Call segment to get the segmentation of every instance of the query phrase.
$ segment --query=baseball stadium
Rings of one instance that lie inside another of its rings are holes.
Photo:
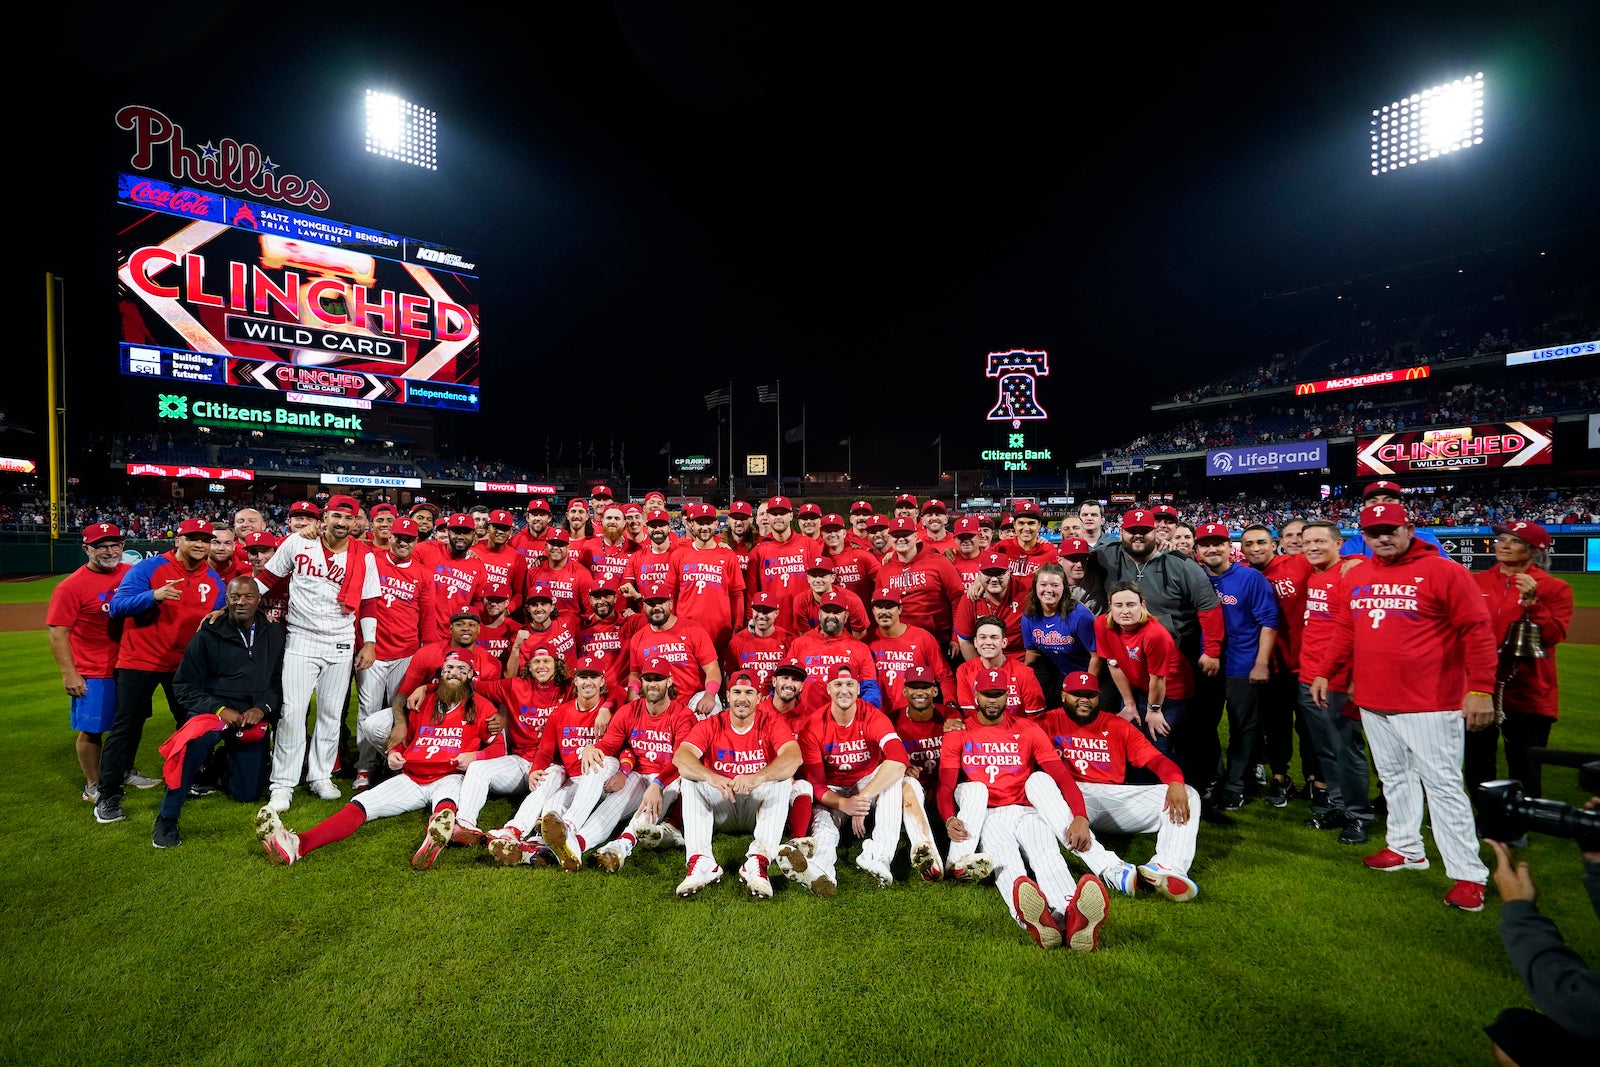
[[[614,3],[520,11],[413,6],[284,26],[227,2],[180,26],[113,14],[57,26],[38,63],[80,87],[15,105],[53,195],[28,206],[31,327],[0,405],[0,668],[14,702],[4,838],[7,1063],[615,1062],[982,1063],[1572,1064],[1600,1046],[1600,268],[1592,5],[1361,5],[1335,12],[1173,12],[1096,29],[1073,13]]]

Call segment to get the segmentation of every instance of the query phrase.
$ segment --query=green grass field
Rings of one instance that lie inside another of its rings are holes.
[[[1302,829],[1303,801],[1280,812],[1252,803],[1228,826],[1205,824],[1193,873],[1203,892],[1191,905],[1115,896],[1099,953],[1040,952],[1008,918],[994,888],[904,882],[884,892],[842,862],[840,897],[828,902],[782,886],[769,903],[743,896],[733,876],[745,839],[717,839],[727,880],[687,902],[673,898],[683,856],[639,851],[622,874],[500,868],[484,856],[453,848],[425,875],[407,867],[425,822],[421,813],[378,821],[288,870],[267,864],[250,830],[253,808],[216,795],[185,808],[181,849],[154,851],[149,836],[161,790],[129,791],[127,822],[99,827],[84,802],[59,680],[42,633],[0,634],[0,675],[9,679],[11,766],[0,782],[7,823],[0,876],[9,926],[0,957],[7,979],[0,1060],[11,1063],[518,1062],[1051,1062],[1063,1056],[1100,1064],[1456,1064],[1489,1062],[1481,1028],[1503,1007],[1529,1003],[1498,942],[1496,899],[1478,916],[1445,909],[1442,866],[1420,874],[1374,875],[1330,835]],[[1536,837],[1528,852],[1546,911],[1589,959],[1600,955],[1600,929],[1584,895],[1573,844]],[[1551,744],[1600,752],[1600,729],[1591,712],[1600,693],[1600,646],[1562,647],[1563,714]],[[150,774],[171,721],[159,701],[138,762]],[[298,796],[286,822],[301,829],[339,806]],[[1547,791],[1577,801],[1574,772],[1550,769]],[[512,813],[507,801],[493,800],[482,821],[493,826]],[[1147,858],[1151,837],[1122,847],[1126,859]]]

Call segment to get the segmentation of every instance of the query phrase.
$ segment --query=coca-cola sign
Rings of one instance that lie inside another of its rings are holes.
[[[155,181],[141,181],[132,185],[128,192],[128,200],[142,205],[200,219],[216,219],[220,212],[222,200],[192,189],[176,188]]]
[[[177,181],[189,182],[318,211],[327,210],[332,200],[319,184],[296,175],[280,173],[280,168],[260,146],[227,138],[193,147],[185,141],[183,128],[158,109],[140,105],[128,105],[118,110],[114,119],[119,128],[133,132],[135,142],[129,165],[143,172],[155,165],[159,153],[164,152],[168,174]]]

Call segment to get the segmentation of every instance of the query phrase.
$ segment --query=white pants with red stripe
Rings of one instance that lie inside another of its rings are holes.
[[[995,862],[995,885],[1015,922],[1022,924],[1013,907],[1012,886],[1016,878],[1032,874],[1053,912],[1062,917],[1075,895],[1076,885],[1054,834],[1036,809],[1022,804],[989,809],[984,821],[980,846]]]
[[[606,756],[598,770],[580,775],[574,782],[575,792],[563,816],[579,838],[578,850],[582,852],[605,843],[619,824],[636,811],[651,780],[646,775],[630,774],[617,790],[605,792],[606,785],[619,771],[619,760]]]
[[[374,787],[357,795],[353,801],[365,811],[367,821],[413,811],[427,809],[443,801],[454,800],[458,795],[464,776],[458,773],[449,775],[430,783],[420,784],[404,774],[397,774]]]
[[[887,867],[891,863],[898,848],[902,822],[903,793],[893,785],[874,798],[867,820],[871,823],[871,829],[861,848],[861,858],[876,860]],[[853,822],[852,818],[842,812],[828,809],[819,802],[814,809],[810,832],[816,843],[816,853],[806,866],[819,870],[820,874],[837,883],[836,870],[837,854],[843,827]],[[832,791],[845,798],[856,796],[860,787],[830,787]]]
[[[303,763],[307,783],[330,781],[337,752],[339,725],[347,706],[353,653],[347,649],[322,652],[289,650],[285,655],[282,670],[283,712],[275,732],[270,780],[271,790],[289,790],[299,783]],[[307,755],[307,716],[314,692],[317,704],[315,726],[311,733],[309,759]]]
[[[684,828],[686,856],[711,855],[712,836],[715,831],[753,832],[754,837],[745,855],[759,855],[771,860],[783,835],[791,801],[795,796],[811,794],[810,784],[803,780],[787,779],[762,783],[748,794],[739,795],[729,803],[713,785],[704,782],[682,781],[680,799]]]
[[[1199,827],[1200,794],[1192,787],[1185,786],[1191,813],[1187,823],[1176,825],[1165,812],[1167,785],[1116,785],[1079,782],[1091,831],[1119,833],[1156,833],[1155,861],[1181,874],[1187,874],[1194,858]],[[1065,832],[1072,816],[1054,780],[1042,772],[1029,777],[1026,788],[1029,799],[1065,846]],[[1075,853],[1097,877],[1123,861],[1091,835],[1091,846],[1081,853]]]
[[[553,763],[545,771],[538,784],[523,801],[513,818],[505,824],[505,828],[514,829],[524,838],[536,835],[543,815],[548,811],[555,811],[558,815],[565,812],[576,790],[575,786],[559,763]]]
[[[1486,884],[1489,870],[1481,859],[1473,814],[1463,779],[1465,724],[1461,711],[1416,712],[1385,715],[1362,708],[1361,715],[1369,750],[1381,781],[1388,808],[1386,846],[1410,860],[1425,856],[1421,833],[1424,796],[1431,815],[1432,834],[1451,879]]]
[[[358,718],[356,734],[358,745],[357,770],[373,771],[379,767],[384,741],[392,722],[392,713],[388,715],[383,735],[376,738],[370,737],[365,724],[378,712],[389,712],[398,685],[412,657],[407,656],[401,659],[377,661],[368,669],[355,671],[358,702]]]
[[[506,756],[476,760],[468,765],[460,792],[457,810],[457,821],[477,829],[480,813],[490,794],[508,794],[514,792],[525,783],[530,766],[528,760],[515,753]]]

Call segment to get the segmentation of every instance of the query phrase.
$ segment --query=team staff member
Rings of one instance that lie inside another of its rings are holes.
[[[1031,717],[1044,710],[1046,701],[1034,672],[1023,665],[1020,659],[1006,655],[1006,623],[992,617],[986,616],[977,620],[972,640],[977,656],[960,664],[955,673],[956,701],[965,712],[977,708],[977,683],[981,679],[997,673],[1007,679],[1009,713]]]
[[[1555,647],[1565,639],[1574,612],[1572,586],[1546,572],[1551,537],[1545,528],[1533,522],[1515,521],[1496,528],[1496,567],[1472,574],[1490,614],[1496,646],[1504,648],[1511,627],[1524,616],[1538,627],[1545,657],[1519,660],[1502,651],[1498,677],[1504,687],[1501,700],[1504,722],[1467,734],[1465,784],[1473,790],[1484,781],[1496,779],[1496,759],[1499,737],[1504,734],[1508,777],[1522,781],[1530,796],[1542,796],[1539,765],[1528,760],[1529,748],[1546,746],[1559,706]]]
[[[115,671],[116,709],[111,728],[105,737],[100,761],[100,795],[94,811],[98,823],[113,823],[125,818],[121,803],[126,775],[139,745],[144,723],[153,714],[153,692],[160,687],[179,726],[186,717],[171,684],[186,645],[204,617],[224,604],[224,590],[218,574],[208,564],[212,527],[205,519],[191,518],[180,522],[172,551],[145,560],[125,571],[110,604],[111,619],[124,621]]]
[[[341,796],[331,780],[340,724],[346,712],[352,669],[363,670],[375,663],[377,618],[371,613],[382,590],[370,547],[352,538],[356,501],[347,495],[331,497],[324,511],[321,535],[314,538],[292,537],[283,542],[257,581],[265,591],[267,576],[289,577],[288,641],[286,648],[283,684],[284,708],[274,740],[270,805],[277,813],[289,809],[294,786],[300,781],[304,764],[307,787],[320,799],[333,800]],[[316,726],[307,754],[306,718],[314,692],[317,701]],[[354,650],[358,627],[363,646]]]
[[[167,758],[165,775],[167,790],[155,822],[152,845],[161,850],[180,845],[179,817],[197,774],[220,740],[228,747],[230,771],[229,791],[236,799],[259,801],[264,790],[267,764],[265,723],[277,722],[282,704],[280,680],[286,637],[282,627],[259,616],[260,590],[252,577],[237,577],[228,584],[223,614],[204,623],[188,644],[174,678],[174,689],[189,718],[160,750]]]
[[[1269,680],[1262,692],[1259,709],[1258,754],[1268,764],[1271,774],[1265,800],[1271,806],[1282,808],[1296,792],[1288,771],[1296,732],[1300,739],[1302,777],[1314,810],[1326,805],[1326,787],[1303,713],[1297,716],[1299,657],[1306,607],[1306,589],[1313,567],[1302,554],[1278,554],[1278,541],[1264,524],[1250,524],[1241,531],[1240,551],[1248,565],[1268,578],[1281,609]]]
[[[1376,481],[1364,487],[1362,495],[1362,508],[1378,504],[1404,506],[1403,490],[1397,483],[1390,481]],[[1371,549],[1359,533],[1344,540],[1341,555],[1372,555]],[[1437,537],[1425,529],[1417,528],[1413,539],[1442,549]]]
[[[1326,705],[1330,678],[1347,663],[1354,677],[1351,698],[1362,710],[1362,720],[1388,805],[1385,849],[1363,861],[1369,869],[1384,871],[1424,870],[1429,866],[1420,835],[1424,792],[1435,839],[1454,884],[1444,897],[1447,904],[1465,911],[1482,911],[1488,869],[1480,858],[1472,810],[1464,789],[1462,771],[1465,731],[1483,729],[1493,722],[1496,656],[1483,597],[1468,571],[1417,539],[1403,506],[1377,503],[1362,510],[1359,525],[1373,557],[1343,576],[1332,609],[1336,624],[1330,645],[1317,659],[1310,695],[1317,704]]]
[[[1023,614],[1020,622],[1024,664],[1040,675],[1058,681],[1075,672],[1087,670],[1095,649],[1095,616],[1089,608],[1072,599],[1068,594],[1068,577],[1064,564],[1044,564],[1032,575],[1032,585],[1023,603]],[[1047,695],[1060,685],[1044,686]]]
[[[1120,698],[1120,717],[1141,729],[1161,755],[1170,756],[1172,731],[1181,723],[1195,683],[1188,662],[1181,656],[1169,632],[1149,613],[1138,585],[1126,582],[1113,586],[1108,594],[1109,614],[1095,619],[1095,651],[1088,673],[1095,674],[1103,661],[1109,668],[1110,680]],[[1210,774],[1215,761],[1203,770]]]
[[[113,523],[97,523],[84,528],[82,542],[88,562],[59,583],[52,592],[45,618],[51,651],[62,674],[63,688],[69,698],[69,723],[77,733],[76,751],[86,782],[82,795],[86,801],[98,801],[102,733],[111,727],[115,714],[115,685],[113,676],[120,643],[121,625],[112,626],[110,602],[130,565],[121,561],[125,543],[121,529]]]
[[[965,588],[953,564],[941,553],[919,543],[919,527],[912,519],[898,518],[887,526],[885,544],[892,545],[892,550],[879,569],[878,588],[891,588],[902,596],[902,617],[906,623],[930,631],[953,656],[960,654],[952,636],[955,606],[964,593]],[[876,516],[868,524],[869,532],[878,529]]]

